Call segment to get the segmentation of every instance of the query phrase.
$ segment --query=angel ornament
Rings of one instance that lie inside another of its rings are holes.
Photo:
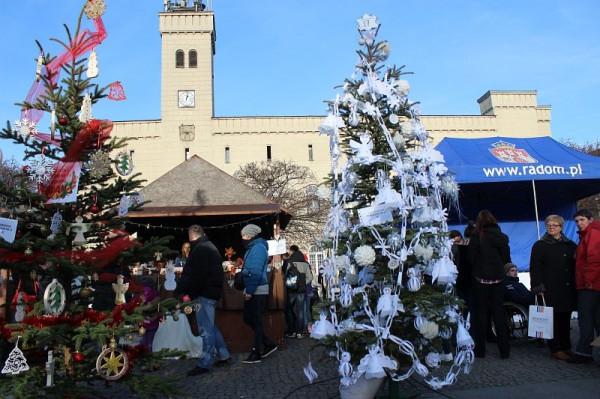
[[[357,163],[362,164],[370,164],[378,160],[380,158],[372,154],[373,147],[373,143],[368,133],[364,132],[359,136],[360,142],[354,140],[350,140],[349,144],[351,148],[354,153],[354,159]]]
[[[117,279],[117,283],[113,283],[112,288],[115,293],[115,304],[117,305],[126,303],[125,298],[125,294],[128,290],[129,286],[129,283],[124,283],[124,276],[122,275],[118,275]]]
[[[83,234],[89,230],[89,223],[83,223],[83,217],[78,216],[74,219],[76,223],[71,223],[66,232],[68,236],[71,232],[75,232],[75,236],[72,242],[73,247],[84,245],[88,242]]]
[[[345,386],[350,386],[353,382],[352,375],[353,371],[353,367],[350,362],[351,358],[351,354],[345,351],[341,355],[340,361],[340,365],[338,369],[338,372],[342,378],[341,379],[341,384]]]
[[[332,322],[328,321],[325,313],[320,313],[320,320],[315,323],[311,334],[311,338],[318,339],[323,338],[328,335],[336,335],[336,330]]]
[[[390,208],[394,209],[403,207],[403,200],[402,195],[392,188],[391,181],[383,170],[377,170],[377,187],[378,193],[373,202],[377,205],[385,205]]]
[[[377,312],[381,318],[386,318],[390,316],[395,316],[398,311],[403,312],[404,310],[403,306],[397,294],[392,294],[392,289],[389,287],[385,287],[383,290],[383,294],[379,297],[377,305]]]
[[[385,369],[395,370],[397,366],[396,362],[384,354],[379,346],[373,344],[369,349],[369,353],[362,358],[358,367],[358,371],[365,376],[366,379],[379,378],[383,378],[387,376]]]
[[[176,275],[175,272],[175,265],[173,261],[168,261],[165,267],[165,279],[164,286],[165,290],[170,291],[174,291],[176,288],[177,284],[175,280]]]

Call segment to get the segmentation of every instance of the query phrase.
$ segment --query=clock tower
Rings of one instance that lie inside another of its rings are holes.
[[[214,115],[213,106],[213,57],[215,50],[215,41],[214,16],[213,12],[201,9],[196,6],[188,7],[183,1],[182,4],[169,7],[159,14],[159,27],[162,41],[161,56],[161,119],[164,126],[163,130],[179,136],[183,142],[197,141],[200,132],[209,132],[211,119]]]

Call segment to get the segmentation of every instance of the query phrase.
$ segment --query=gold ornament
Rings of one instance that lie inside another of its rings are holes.
[[[185,306],[184,308],[184,312],[186,315],[190,315],[193,311],[193,308],[190,306]]]
[[[31,247],[29,246],[25,249],[24,253],[26,256],[30,256],[33,255],[33,252]]]
[[[116,347],[116,342],[113,337],[109,347],[105,347],[98,357],[96,364],[96,370],[100,377],[106,380],[112,381],[117,380],[124,376],[128,369],[129,363],[127,354],[121,349]]]
[[[89,287],[82,287],[79,292],[80,299],[81,298],[89,298],[92,294],[93,290]]]
[[[100,17],[104,14],[106,7],[104,0],[88,0],[84,7],[84,11],[86,15],[89,19],[95,19]]]
[[[140,336],[143,336],[144,335],[146,331],[145,327],[141,326],[140,327],[138,331]]]

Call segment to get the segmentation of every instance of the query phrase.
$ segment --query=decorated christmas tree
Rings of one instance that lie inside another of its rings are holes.
[[[50,55],[39,42],[40,50],[32,86],[24,101],[18,105],[21,111],[20,119],[0,132],[0,137],[25,146],[25,164],[21,171],[4,167],[0,187],[0,268],[9,271],[16,290],[13,303],[17,311],[13,317],[9,314],[1,326],[2,339],[20,343],[22,360],[16,347],[4,366],[12,376],[0,380],[0,391],[9,397],[82,397],[89,394],[89,387],[77,383],[95,378],[111,381],[124,378],[138,389],[154,390],[159,395],[168,385],[130,370],[133,358],[147,356],[140,364],[153,367],[156,356],[146,353],[137,344],[144,333],[145,318],[152,317],[159,309],[157,304],[145,303],[144,288],[132,281],[122,282],[131,264],[153,259],[155,253],[165,251],[168,238],[139,241],[124,229],[128,210],[139,208],[143,201],[137,194],[143,182],[138,174],[132,174],[133,164],[124,140],[111,138],[112,122],[107,119],[98,119],[93,116],[94,104],[106,97],[111,100],[124,100],[123,88],[118,81],[103,87],[94,82],[99,75],[99,62],[95,50],[107,36],[102,18],[105,8],[104,0],[87,0],[83,7],[74,32],[66,28],[67,40],[52,39],[63,47],[57,56]],[[28,355],[29,370],[21,367]],[[40,126],[48,126],[49,133],[42,132]],[[90,22],[94,29],[84,29]]]
[[[380,26],[376,17],[365,14],[358,22],[360,45],[355,73],[343,83],[343,92],[330,102],[330,112],[320,127],[321,134],[329,135],[332,164],[332,206],[325,233],[325,241],[331,247],[331,256],[326,259],[322,271],[325,278],[326,300],[311,335],[330,348],[339,361],[342,387],[352,386],[359,380],[389,377],[397,381],[406,379],[414,374],[421,376],[434,389],[453,383],[460,370],[468,371],[473,360],[473,344],[461,315],[461,301],[452,293],[457,271],[451,257],[451,244],[448,238],[445,203],[456,203],[458,187],[444,165],[443,156],[431,145],[431,139],[421,123],[417,105],[408,98],[409,87],[403,67],[388,67],[382,64],[389,56],[390,44],[376,39]],[[440,365],[443,343],[456,349],[452,363],[442,371],[435,371]],[[304,371],[310,378],[316,375],[310,364]]]

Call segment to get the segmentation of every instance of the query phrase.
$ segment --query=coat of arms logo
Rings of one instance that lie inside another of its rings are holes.
[[[510,163],[537,163],[538,161],[530,155],[528,153],[525,149],[517,148],[515,144],[510,143],[502,141],[498,141],[500,142],[493,143],[492,146],[489,150],[494,157],[503,162]]]

